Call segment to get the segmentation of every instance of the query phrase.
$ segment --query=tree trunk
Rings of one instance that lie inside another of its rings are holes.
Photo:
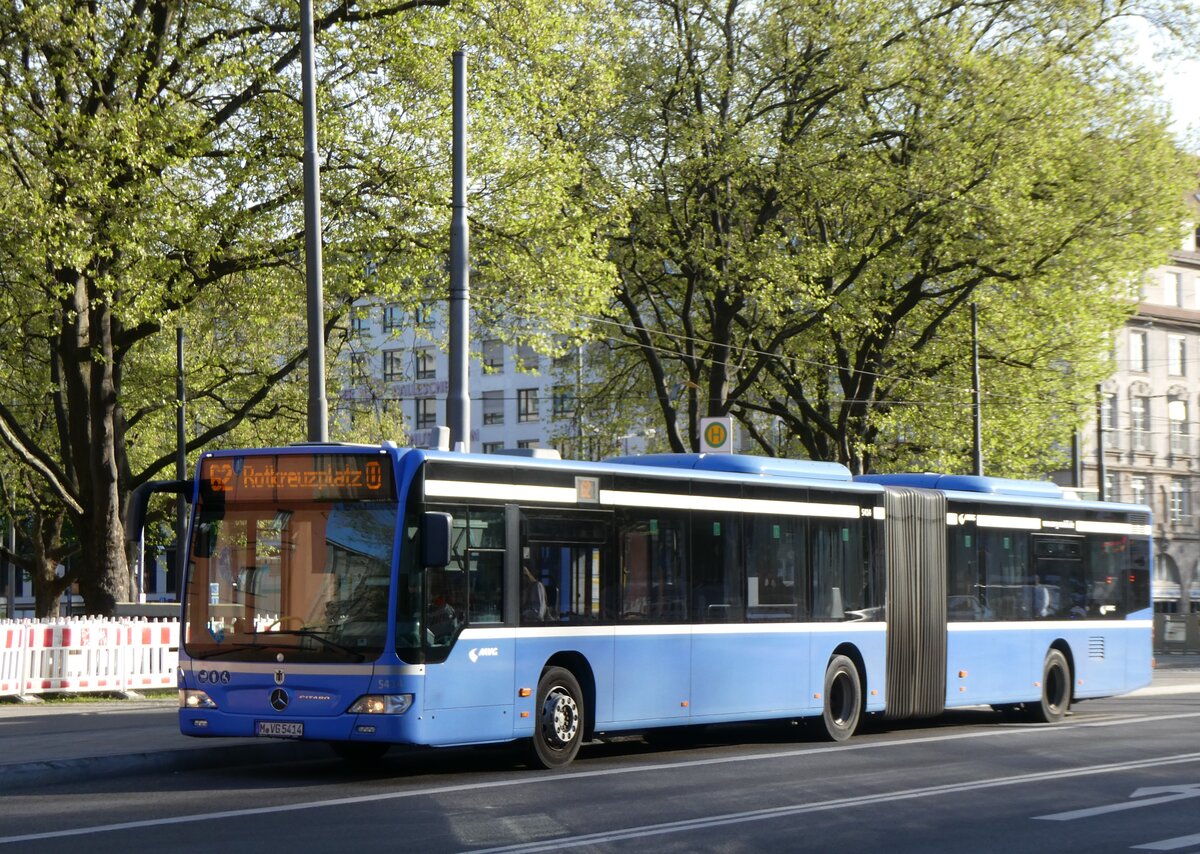
[[[121,355],[115,351],[111,295],[100,290],[89,275],[73,271],[62,271],[60,278],[71,282],[73,293],[65,300],[64,323],[59,343],[70,423],[63,434],[69,436],[72,479],[77,486],[81,512],[75,522],[82,551],[78,572],[80,588],[88,614],[114,615],[116,603],[129,599],[129,574],[123,540],[122,499],[119,473],[127,468],[124,459],[125,449],[118,439],[122,434],[117,397],[117,374]]]

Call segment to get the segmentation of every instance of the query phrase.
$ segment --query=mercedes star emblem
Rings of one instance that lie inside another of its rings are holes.
[[[283,688],[277,688],[270,694],[270,703],[273,709],[277,711],[282,711],[286,709],[289,703],[289,695]]]

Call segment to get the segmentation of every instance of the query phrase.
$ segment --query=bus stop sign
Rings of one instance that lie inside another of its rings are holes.
[[[701,434],[701,451],[705,453],[733,453],[733,442],[732,417],[727,416],[723,417],[712,417],[702,418],[700,422]]]

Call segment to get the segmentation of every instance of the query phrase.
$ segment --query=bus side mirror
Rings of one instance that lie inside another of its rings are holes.
[[[452,519],[451,514],[431,511],[423,514],[421,520],[421,566],[426,567],[446,567],[450,562],[450,552]]]
[[[161,492],[187,495],[192,484],[187,480],[176,480],[172,481],[148,481],[135,488],[128,500],[125,529],[126,542],[135,543],[140,541],[145,524],[145,519],[149,500],[152,494]]]

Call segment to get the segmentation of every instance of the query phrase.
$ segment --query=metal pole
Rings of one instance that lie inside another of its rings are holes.
[[[1077,428],[1072,434],[1071,450],[1072,470],[1072,485],[1077,488],[1083,488],[1083,474],[1081,450],[1082,442],[1080,431]]]
[[[10,557],[5,557],[6,570],[7,613],[8,619],[15,619],[16,577],[16,562]],[[7,522],[7,547],[9,555],[16,555],[15,507],[9,507],[9,518]]]
[[[304,128],[304,209],[307,298],[309,382],[308,419],[308,439],[312,442],[328,442],[328,408],[325,390],[325,369],[322,272],[322,236],[317,131],[315,67],[312,0],[300,0],[301,12],[302,91]]]
[[[1104,396],[1102,386],[1097,384],[1096,388],[1097,398],[1097,418],[1096,422],[1097,444],[1097,473],[1098,499],[1102,501],[1106,500],[1106,477],[1105,444],[1103,422],[1103,416]]]
[[[973,455],[973,471],[976,476],[983,476],[981,405],[979,360],[978,337],[978,326],[977,305],[972,302],[971,307],[972,341],[972,361],[973,383],[972,399],[973,403],[974,436]]]
[[[185,417],[186,395],[184,361],[184,332],[182,327],[177,327],[177,409],[176,430],[177,434],[176,465],[176,479],[181,481],[187,479],[186,440]],[[177,586],[183,575],[186,552],[187,521],[188,517],[186,496],[181,492],[177,498],[175,582]]]
[[[447,416],[452,450],[470,450],[470,406],[468,386],[469,262],[469,229],[466,198],[466,148],[467,144],[466,57],[462,50],[453,53],[453,200],[450,242],[449,355],[449,384],[447,402]]]

